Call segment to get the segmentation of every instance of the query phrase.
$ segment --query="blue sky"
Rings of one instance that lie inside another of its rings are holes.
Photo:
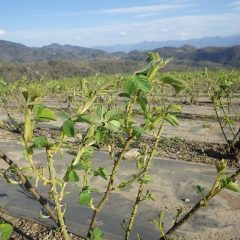
[[[22,43],[28,46],[41,46],[56,42],[62,44],[70,44],[82,46],[107,45],[136,43],[144,41],[157,41],[199,38],[206,36],[219,36],[240,35],[240,1],[214,0],[142,0],[140,1],[134,0],[39,0],[0,0],[0,39]]]

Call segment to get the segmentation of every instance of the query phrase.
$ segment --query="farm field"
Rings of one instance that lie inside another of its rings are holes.
[[[240,189],[237,182],[230,180],[234,173],[239,174],[240,160],[239,134],[240,118],[240,72],[226,70],[216,71],[172,72],[162,73],[158,62],[154,67],[144,68],[132,75],[108,75],[37,82],[22,79],[17,82],[9,84],[2,79],[0,83],[0,150],[16,163],[21,171],[30,181],[35,188],[55,205],[57,201],[54,197],[54,190],[63,198],[59,200],[62,205],[66,204],[66,212],[61,208],[69,231],[77,235],[83,236],[87,235],[93,212],[100,215],[94,221],[98,230],[104,233],[104,239],[121,239],[130,232],[130,239],[223,239],[240,239],[239,223],[240,215]],[[4,161],[0,161],[1,173],[1,191],[0,208],[4,217],[17,226],[14,230],[15,239],[26,239],[25,233],[30,234],[29,239],[35,239],[36,231],[40,231],[43,239],[59,239],[60,233],[47,229],[41,225],[56,226],[52,220],[42,216],[42,207],[21,184],[10,184],[16,182],[15,169]],[[195,215],[178,228],[166,238],[164,234],[199,203],[198,210]],[[56,176],[49,182],[44,180],[52,178],[49,166],[53,157]],[[102,198],[107,193],[106,207],[98,206]],[[131,215],[132,209],[137,205],[139,210],[136,214]],[[30,220],[34,221],[34,229],[29,233]],[[129,225],[130,215],[135,220],[133,226]],[[159,214],[163,217],[164,227],[158,218]],[[230,182],[224,186],[225,174]],[[140,191],[141,201],[136,196]],[[27,201],[29,208],[23,209]],[[159,72],[152,70],[158,66]],[[88,238],[99,240],[103,238]]]

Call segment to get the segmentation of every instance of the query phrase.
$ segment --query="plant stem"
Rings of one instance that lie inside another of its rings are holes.
[[[122,150],[120,155],[117,160],[115,160],[114,164],[110,177],[106,191],[103,197],[96,208],[94,209],[93,214],[90,225],[88,230],[88,234],[90,234],[90,232],[93,228],[95,224],[97,216],[102,209],[108,197],[113,189],[113,186],[116,174],[119,166],[123,158],[124,154],[128,148],[132,140],[132,137],[128,138]]]
[[[214,108],[217,118],[218,121],[222,132],[224,137],[227,144],[229,145],[229,143],[226,135],[221,121],[219,115],[216,104],[215,99],[213,99],[213,104]]]
[[[126,130],[127,128],[128,137],[124,146],[119,156],[114,162],[113,168],[109,179],[107,188],[104,194],[97,207],[93,210],[93,214],[91,219],[91,223],[90,223],[87,235],[90,235],[90,232],[94,227],[96,220],[97,217],[99,213],[102,209],[108,197],[113,189],[114,182],[116,174],[118,170],[120,164],[123,158],[124,154],[127,150],[128,149],[133,138],[131,135],[131,131],[129,128],[129,120],[131,113],[132,115],[133,107],[139,94],[139,93],[140,92],[136,93],[128,104],[127,107],[126,111],[125,124]]]
[[[142,201],[142,197],[144,188],[144,183],[142,182],[140,182],[138,191],[136,199],[134,204],[133,207],[130,219],[125,234],[124,240],[128,240],[130,235],[131,230],[133,226],[134,221],[137,213],[138,207],[141,201]],[[146,162],[143,172],[143,175],[147,173],[151,163],[154,155],[157,148],[158,144],[161,134],[163,126],[163,123],[162,123],[159,128],[155,141],[155,142],[149,157],[147,161]]]
[[[223,190],[223,188],[221,188],[217,190],[216,187],[217,184],[216,183],[218,180],[218,175],[217,177],[212,188],[204,198],[203,198],[198,202],[196,204],[190,211],[172,226],[165,234],[166,235],[162,237],[158,240],[164,240],[168,239],[167,237],[173,233],[185,223],[189,220],[189,218],[197,212],[201,207],[206,206],[202,204],[204,200],[205,202],[209,201],[211,199]],[[230,178],[235,182],[239,176],[240,174],[240,167],[236,172],[232,174]],[[216,195],[215,193],[216,190]]]
[[[220,100],[221,108],[224,114],[225,118],[228,118],[228,115],[230,115],[230,113],[227,114],[225,108],[224,107],[224,103],[223,105],[221,98]],[[232,133],[233,137],[234,137],[236,133],[235,132],[233,128],[229,123],[228,125]]]
[[[48,159],[49,171],[51,182],[51,189],[54,201],[56,208],[59,223],[63,236],[64,240],[68,240],[70,239],[68,234],[66,226],[64,220],[64,213],[62,212],[59,198],[56,186],[56,177],[54,165],[54,160],[51,153],[48,152],[47,155]],[[47,150],[50,151],[52,150]]]
[[[124,240],[125,240],[129,239],[130,233],[134,223],[135,217],[137,213],[139,204],[141,201],[142,195],[142,191],[143,193],[144,188],[143,184],[140,184],[139,187],[136,199],[134,203],[130,219],[129,220],[128,226],[126,230]]]
[[[236,140],[240,135],[240,128],[239,128],[233,139],[231,143],[232,145],[233,147],[234,145]]]
[[[21,171],[17,164],[12,161],[6,154],[0,151],[0,158],[4,160],[8,165],[14,169],[15,173],[19,179],[18,178],[18,183],[26,188],[26,190],[30,192],[38,201],[44,208],[50,218],[59,226],[60,226],[58,220],[58,219],[54,212],[49,205],[47,199],[41,196],[41,195],[32,185],[27,178]]]

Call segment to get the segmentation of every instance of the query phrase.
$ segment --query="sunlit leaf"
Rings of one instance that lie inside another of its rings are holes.
[[[94,229],[90,231],[90,240],[103,240],[103,236],[104,236],[103,232],[97,227],[95,228]]]
[[[7,223],[1,223],[0,226],[0,240],[6,240],[10,239],[11,236],[13,232],[13,228],[12,225],[11,225]]]
[[[69,182],[67,181],[74,182],[78,182],[79,181],[79,177],[76,171],[74,170],[70,170],[68,171],[67,171],[66,175],[64,177],[64,181]]]
[[[74,122],[71,120],[66,120],[63,124],[62,129],[63,133],[68,137],[74,137]]]
[[[55,112],[51,110],[42,105],[36,105],[34,108],[34,114],[37,121],[47,122],[48,121],[56,121],[57,118]]]
[[[178,125],[178,122],[176,116],[171,114],[168,114],[164,119],[170,123],[171,125],[176,126]]]
[[[38,136],[40,137],[36,137],[34,140],[34,146],[39,148],[48,146],[48,140],[46,136]]]
[[[139,96],[137,99],[137,101],[140,105],[144,113],[146,110],[146,108],[148,103],[147,98],[143,96]]]
[[[79,196],[79,200],[80,204],[85,206],[90,204],[91,198],[90,192],[89,190],[85,190],[81,192]]]
[[[109,173],[108,172],[105,168],[101,167],[97,168],[94,172],[94,176],[100,176],[106,180],[108,180]]]
[[[181,80],[179,80],[171,76],[164,76],[161,80],[165,83],[166,83],[170,85],[174,88],[176,93],[178,93],[185,88],[185,82]]]

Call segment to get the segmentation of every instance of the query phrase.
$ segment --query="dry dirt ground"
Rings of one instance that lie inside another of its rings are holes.
[[[160,142],[158,147],[157,156],[161,158],[174,159],[200,163],[205,163],[213,165],[217,161],[226,157],[224,153],[225,145],[224,141],[217,123],[212,117],[213,114],[212,109],[209,105],[203,103],[198,106],[185,106],[183,113],[187,114],[188,118],[180,117],[180,126],[174,130],[169,126],[165,127],[164,136]],[[10,216],[3,211],[0,211],[1,219],[12,224],[14,227],[14,232],[11,239],[20,239],[33,240],[37,239],[50,240],[56,240],[61,239],[58,231],[39,224],[30,220]],[[190,227],[190,231],[187,227],[180,235],[175,235],[176,239],[185,240],[200,240],[211,239],[236,240],[240,239],[240,229],[236,231],[237,227],[229,226],[224,226],[224,231],[215,229],[211,225],[208,230],[203,233],[200,231],[193,232]],[[240,203],[239,198],[237,198],[227,192],[223,192],[220,197],[224,203],[226,203],[229,209],[229,214],[223,211],[218,211],[217,213],[213,213],[217,219],[225,219],[225,223],[230,222],[237,225],[240,220]],[[53,125],[47,125],[41,126],[40,131],[50,137],[54,137],[57,133],[61,122],[58,122]],[[0,129],[0,139],[8,141],[11,140],[20,140],[20,133],[10,132],[6,129]],[[6,114],[2,108],[0,115],[0,120],[4,121],[8,121]],[[238,162],[229,162],[234,167],[238,166]],[[204,220],[204,215],[202,215],[202,219],[197,223],[201,224]],[[72,236],[72,240],[81,239],[76,236]],[[79,131],[85,127],[83,126],[79,126]],[[77,143],[77,138],[72,143]],[[139,147],[133,145],[132,148]],[[238,104],[236,108],[240,108]],[[230,221],[231,215],[233,219]],[[201,119],[198,115],[202,116]]]

